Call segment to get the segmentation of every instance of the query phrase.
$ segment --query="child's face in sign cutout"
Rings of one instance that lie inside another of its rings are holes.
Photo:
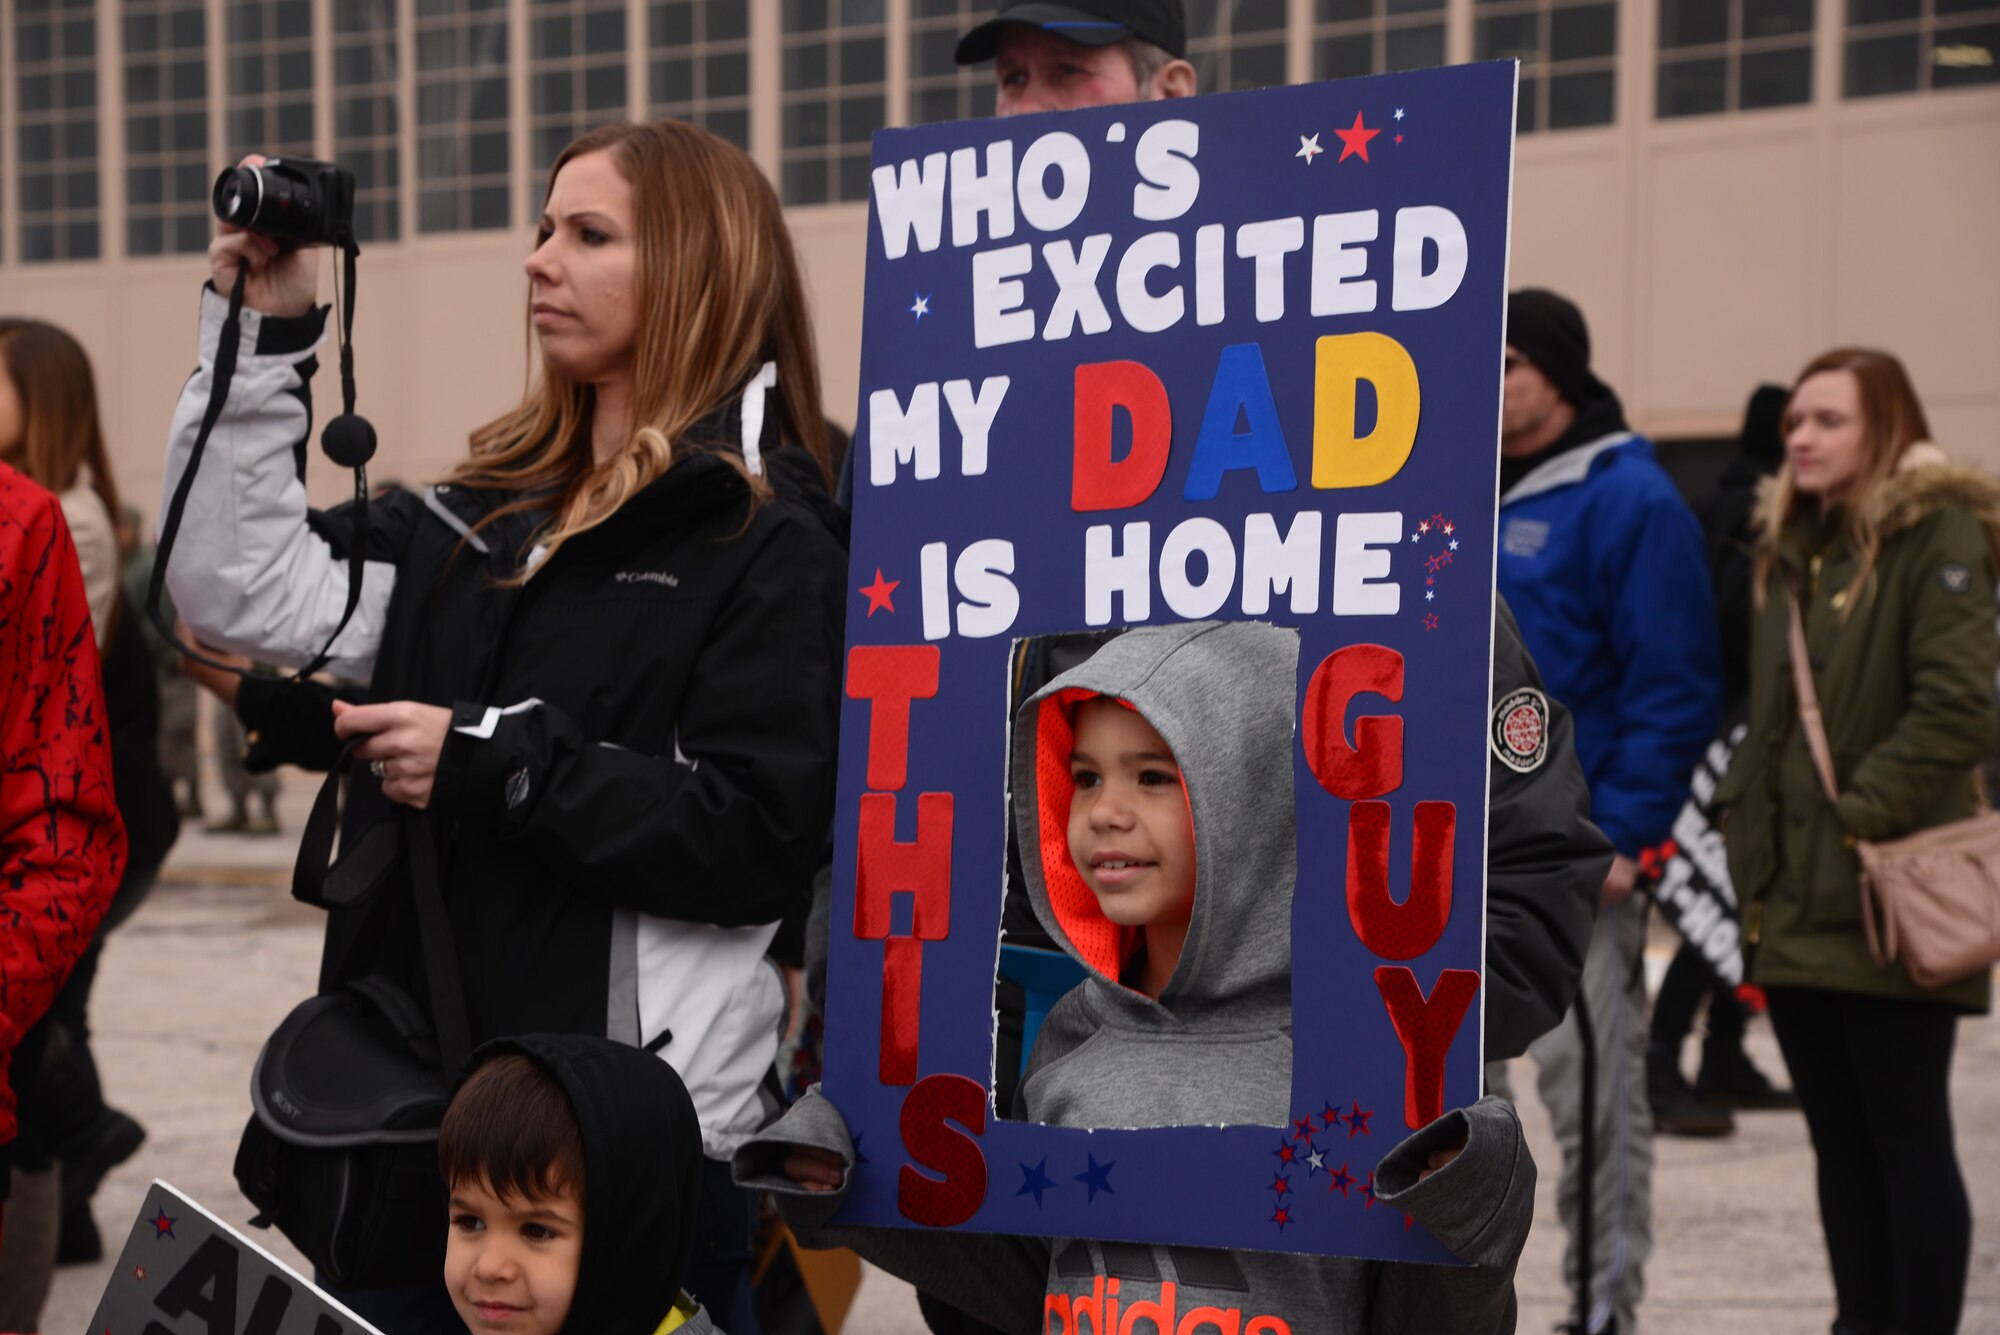
[[[453,1186],[444,1277],[456,1310],[473,1335],[557,1335],[571,1308],[580,1267],[584,1214],[580,1196],[568,1189],[555,1196],[503,1199],[494,1195],[483,1181],[460,1181]]]
[[[1075,788],[1067,824],[1071,858],[1111,922],[1131,927],[1189,921],[1195,892],[1194,842],[1188,800],[1175,757],[1157,731],[1137,712],[1109,699],[1096,699],[1077,708],[1071,770]]]

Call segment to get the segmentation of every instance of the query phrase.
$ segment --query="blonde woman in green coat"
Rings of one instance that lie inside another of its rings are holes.
[[[1750,732],[1719,792],[1732,877],[1743,905],[1753,980],[1768,989],[1771,1020],[1806,1115],[1818,1160],[1819,1202],[1839,1307],[1834,1335],[1943,1335],[1956,1329],[1963,1304],[1971,1233],[1970,1207],[1954,1151],[1948,1083],[1958,1017],[1987,1011],[1991,981],[1986,972],[1937,990],[1918,989],[1898,962],[1878,968],[1864,943],[1854,841],[1891,839],[1971,815],[1980,802],[1973,769],[1995,744],[1996,550],[2000,550],[2000,484],[1953,465],[1931,444],[1925,416],[1899,360],[1883,352],[1843,348],[1814,359],[1796,381],[1785,419],[1786,463],[1761,496],[1751,663]],[[1795,596],[1803,613],[1809,657],[1840,790],[1837,804],[1825,796],[1806,744],[1790,670],[1789,606]]]

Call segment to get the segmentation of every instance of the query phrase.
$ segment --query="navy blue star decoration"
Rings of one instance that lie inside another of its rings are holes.
[[[166,1216],[163,1207],[157,1210],[156,1217],[148,1221],[156,1230],[155,1237],[173,1239],[175,1235],[173,1230],[178,1218]]]
[[[1019,1164],[1023,1177],[1023,1181],[1016,1196],[1033,1194],[1038,1208],[1042,1206],[1044,1193],[1055,1188],[1055,1184],[1046,1174],[1047,1159],[1045,1156],[1037,1165],[1031,1166],[1024,1163]]]
[[[1094,1203],[1095,1196],[1101,1191],[1106,1194],[1116,1194],[1109,1182],[1109,1174],[1115,1166],[1115,1161],[1100,1165],[1092,1155],[1087,1154],[1088,1167],[1085,1172],[1075,1176],[1075,1180],[1085,1185],[1088,1191],[1087,1204]]]

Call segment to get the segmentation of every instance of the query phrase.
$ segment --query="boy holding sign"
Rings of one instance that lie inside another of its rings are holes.
[[[1034,908],[1048,932],[1088,973],[1044,1021],[1016,1103],[1019,1116],[1050,1125],[1094,1128],[1286,1123],[1292,1073],[1291,900],[1297,873],[1291,755],[1299,642],[1295,632],[1253,622],[1199,622],[1132,630],[1039,692],[1018,716],[1013,757],[1015,818]],[[1097,1332],[1238,1330],[1251,1335],[1508,1328],[1513,1320],[1512,1273],[1530,1223],[1535,1170],[1511,1107],[1493,1098],[1445,1115],[1400,1143],[1354,1191],[1420,1223],[1471,1266],[1463,1269],[1272,1253],[828,1226],[845,1193],[855,1152],[840,1114],[816,1092],[736,1155],[738,1181],[776,1192],[788,1220],[810,1245],[845,1245],[1002,1331]]]

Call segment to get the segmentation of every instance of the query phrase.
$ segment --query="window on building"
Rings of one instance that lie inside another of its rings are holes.
[[[2000,5],[1988,0],[1847,0],[1843,92],[1849,99],[2000,83]]]
[[[652,116],[674,118],[694,123],[747,150],[750,144],[749,52],[748,5],[742,0],[653,0],[649,7],[650,105]]]
[[[209,160],[207,102],[206,23],[204,0],[125,0],[122,7],[126,149],[126,250],[133,256],[198,253],[206,248],[211,235],[211,189],[214,167]]]
[[[314,154],[312,23],[310,0],[228,0],[225,10],[227,108],[225,122],[226,153],[232,160],[246,153],[311,158]]]
[[[1316,78],[1339,78],[1438,66],[1446,63],[1445,0],[1315,0],[1314,65]]]
[[[1517,58],[1522,62],[1517,123],[1521,132],[1611,124],[1615,118],[1615,75],[1618,5],[1597,0],[1477,0],[1474,16],[1475,59]]]
[[[548,168],[566,145],[595,126],[628,118],[626,8],[623,0],[530,0],[531,176],[525,184],[530,215],[538,215],[545,199]]]
[[[1815,0],[1659,0],[1656,115],[1667,118],[1802,104],[1811,100]]]
[[[911,122],[920,124],[992,116],[997,92],[996,76],[991,64],[961,69],[954,61],[959,36],[993,15],[991,0],[910,0],[909,99]]]
[[[1190,0],[1186,6],[1189,42],[1189,59],[1196,69],[1199,89],[1203,93],[1285,85],[1286,79],[1287,0]]]
[[[510,222],[508,203],[509,159],[508,31],[505,0],[416,0],[415,32],[416,52],[418,231],[424,233],[507,227]]]
[[[395,241],[400,237],[400,161],[397,80],[396,0],[341,0],[333,6],[333,63],[334,159],[355,174],[356,190],[354,213],[357,239],[363,243]]]
[[[95,0],[18,0],[14,6],[18,120],[17,124],[20,257],[25,263],[93,259],[100,255],[100,219]]]
[[[786,204],[801,205],[867,199],[869,184],[871,134],[886,124],[886,0],[781,0],[781,192]]]

